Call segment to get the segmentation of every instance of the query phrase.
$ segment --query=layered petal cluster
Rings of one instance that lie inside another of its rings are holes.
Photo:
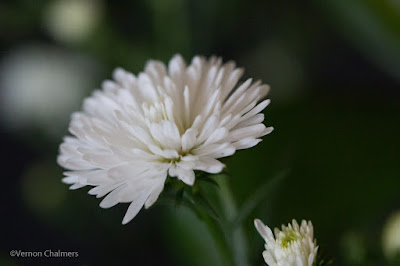
[[[282,224],[282,231],[275,227],[275,238],[270,228],[262,223],[259,219],[255,219],[254,223],[257,230],[264,239],[266,243],[265,246],[266,249],[263,253],[264,261],[270,266],[312,266],[317,255],[318,247],[316,244],[316,240],[313,235],[313,226],[310,220],[308,223],[303,219],[300,227],[296,220],[292,220],[292,224],[289,223],[287,227]]]
[[[172,58],[167,66],[158,61],[148,61],[144,71],[136,76],[120,68],[116,69],[113,74],[113,81],[108,80],[103,83],[101,90],[96,90],[91,97],[84,100],[82,111],[73,114],[69,129],[73,136],[67,136],[61,145],[58,163],[69,171],[65,172],[64,183],[72,184],[71,189],[76,189],[87,185],[94,186],[88,193],[100,197],[106,196],[99,205],[104,208],[111,207],[121,202],[131,203],[123,220],[123,225],[133,219],[142,207],[148,208],[156,201],[163,188],[167,176],[175,177],[189,185],[193,185],[195,181],[194,169],[214,174],[221,172],[224,166],[218,159],[234,154],[236,150],[249,148],[261,142],[260,137],[270,133],[274,128],[263,125],[264,115],[260,112],[269,104],[269,100],[260,101],[268,94],[269,86],[249,79],[238,85],[244,69],[236,68],[234,61],[223,64],[220,58],[212,57],[208,59],[196,56],[188,66],[179,54]]]

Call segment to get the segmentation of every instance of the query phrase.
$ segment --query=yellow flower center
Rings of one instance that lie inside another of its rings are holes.
[[[284,232],[282,230],[279,234],[277,241],[283,248],[285,248],[289,247],[292,243],[297,241],[302,238],[299,232],[292,229],[288,229],[288,230]]]

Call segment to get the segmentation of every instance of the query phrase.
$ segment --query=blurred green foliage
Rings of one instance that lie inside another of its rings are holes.
[[[381,1],[373,0],[351,0],[349,1],[315,1],[330,17],[332,23],[342,31],[348,39],[352,42],[368,57],[379,65],[386,71],[400,79],[400,5],[398,1],[394,0],[385,0]]]

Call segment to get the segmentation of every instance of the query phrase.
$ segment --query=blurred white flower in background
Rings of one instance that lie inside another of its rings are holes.
[[[60,147],[59,164],[72,171],[66,172],[63,181],[75,189],[88,185],[97,186],[88,192],[99,197],[107,195],[99,205],[104,208],[109,208],[121,202],[131,202],[123,221],[123,225],[132,220],[143,206],[150,207],[157,199],[163,188],[168,174],[181,180],[188,185],[193,185],[195,181],[194,169],[210,173],[220,173],[225,166],[217,159],[234,154],[236,150],[253,147],[261,141],[260,137],[270,133],[274,129],[263,124],[264,116],[261,112],[269,103],[269,99],[257,104],[269,92],[269,86],[248,79],[241,86],[237,84],[244,70],[236,67],[234,62],[223,63],[220,58],[213,57],[207,60],[202,57],[194,57],[189,67],[178,54],[171,59],[167,68],[161,61],[148,61],[144,72],[136,76],[121,69],[116,69],[113,75],[114,81],[103,82],[103,90],[97,90],[83,103],[83,112],[74,113],[69,130],[75,137],[66,137]]]
[[[303,219],[300,227],[295,219],[293,220],[291,225],[290,222],[287,227],[282,224],[282,231],[275,227],[275,238],[270,228],[262,223],[259,219],[255,219],[254,223],[257,230],[264,239],[266,243],[265,246],[266,249],[263,253],[264,261],[270,266],[312,266],[317,254],[318,246],[316,246],[316,241],[313,235],[313,226],[310,220],[308,223]]]
[[[392,260],[398,258],[400,258],[400,211],[397,211],[390,216],[385,225],[383,229],[382,239],[382,243],[383,251],[385,255],[388,260]]]
[[[0,101],[1,119],[4,126],[13,129],[24,129],[32,126],[43,129],[47,132],[55,135],[59,134],[65,130],[65,125],[70,117],[70,113],[78,108],[81,100],[87,93],[87,89],[93,86],[97,67],[95,63],[89,59],[83,56],[58,49],[51,46],[37,45],[28,45],[11,51],[5,56],[0,64]]]
[[[77,43],[88,39],[88,38],[92,32],[100,22],[103,12],[102,4],[100,0],[58,0],[54,1],[50,1],[48,6],[44,13],[44,24],[49,33],[58,41],[69,43]]]

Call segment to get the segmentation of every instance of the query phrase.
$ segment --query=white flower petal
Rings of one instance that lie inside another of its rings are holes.
[[[253,116],[257,114],[263,110],[270,104],[270,100],[268,99],[260,103],[253,109],[244,115],[243,114],[242,120],[248,119],[248,118]]]
[[[137,161],[135,162],[131,162],[119,165],[112,168],[108,170],[108,176],[114,180],[134,180],[140,178],[142,178],[141,175],[152,176],[159,174],[157,173],[162,173],[162,168],[156,168],[161,166],[159,165],[153,165],[147,162],[141,161]]]
[[[212,115],[205,123],[201,132],[198,138],[198,143],[202,143],[204,141],[211,135],[218,125],[218,116],[216,115]]]
[[[73,184],[77,182],[79,182],[79,177],[75,176],[70,176],[63,178],[62,181],[63,182],[66,184]]]
[[[112,167],[120,163],[121,163],[121,159],[111,153],[95,153],[91,154],[84,154],[82,158],[86,161],[90,162],[93,165],[97,167],[105,167],[107,168]]]
[[[254,224],[257,230],[264,239],[264,240],[269,241],[270,238],[274,236],[273,235],[271,229],[267,226],[263,224],[261,220],[257,219],[255,219],[254,222]]]
[[[57,159],[58,164],[62,166],[67,169],[72,170],[86,170],[95,169],[96,167],[92,164],[82,159],[81,156],[77,157],[68,157],[64,155],[60,155]]]
[[[257,139],[250,137],[248,138],[242,139],[234,143],[233,144],[236,150],[245,149],[252,147],[258,144],[258,143],[262,141],[261,139]]]
[[[234,87],[237,83],[243,74],[244,70],[244,69],[239,68],[234,70],[230,74],[223,89],[222,98],[225,99],[227,95],[229,95]]]
[[[120,202],[121,201],[121,197],[123,190],[125,190],[127,188],[123,185],[120,186],[112,191],[101,201],[100,206],[100,207],[105,208],[109,208],[114,206]]]
[[[177,151],[172,149],[162,149],[154,145],[149,145],[148,148],[149,148],[151,152],[164,158],[171,159],[175,159],[179,157],[179,155]]]
[[[138,91],[145,101],[150,103],[152,102],[156,102],[158,97],[158,94],[156,88],[153,83],[151,79],[148,75],[144,73],[140,73],[138,77]]]
[[[242,85],[237,88],[234,92],[226,101],[224,105],[224,109],[230,110],[227,108],[231,108],[232,104],[238,101],[239,97],[240,98],[250,85],[252,81],[252,79],[247,79]],[[227,113],[229,113],[228,111]],[[225,113],[225,110],[224,111]]]
[[[225,138],[228,135],[229,131],[225,128],[219,128],[210,134],[210,135],[206,140],[204,143],[204,145],[207,145],[218,142]]]
[[[165,180],[167,176],[166,173],[162,176],[159,177],[161,178],[158,178],[154,186],[151,191],[151,193],[145,203],[145,207],[146,209],[153,205],[156,201],[158,198],[164,187]]]
[[[97,198],[100,198],[104,196],[108,193],[117,188],[125,183],[125,181],[120,181],[118,182],[111,182],[106,184],[100,185],[88,191],[88,194],[92,195],[96,195]]]
[[[133,200],[129,206],[125,215],[122,222],[123,225],[126,224],[132,220],[138,213],[143,206],[146,200],[149,196],[150,192],[145,191],[136,198],[134,199]]]
[[[180,139],[179,132],[175,126],[176,133],[175,131],[174,133],[170,126],[164,123],[162,124],[151,123],[149,126],[150,131],[153,138],[161,145],[165,148],[172,148],[176,149],[177,145],[181,144],[180,143]]]
[[[260,113],[262,114],[257,114],[245,120],[244,121],[242,116],[241,122],[237,124],[234,128],[235,129],[245,127],[262,123],[263,120],[264,122],[264,114]]]
[[[270,133],[273,131],[273,127],[270,127],[266,128],[265,125],[261,124],[257,124],[255,125],[250,126],[242,128],[241,128],[231,131],[227,139],[229,141],[234,141],[251,137],[260,137]]]
[[[85,186],[86,186],[86,184],[76,183],[68,188],[71,190],[73,190],[81,188]]]
[[[182,150],[185,152],[189,151],[195,144],[196,142],[197,135],[198,133],[196,129],[190,128],[183,134],[182,139]]]
[[[196,162],[194,168],[194,169],[199,170],[210,173],[217,173],[221,172],[225,165],[219,161],[211,157],[200,157],[199,161]]]
[[[166,76],[167,72],[165,65],[161,62],[156,60],[149,60],[146,64],[145,68],[145,72],[152,78],[153,82],[156,82],[156,85],[161,86],[164,76]]]
[[[102,170],[100,169],[96,169],[98,170],[78,171],[68,171],[63,173],[68,177],[61,180],[64,182],[68,184],[70,184],[78,182],[82,184],[90,185],[95,186],[103,184],[110,182],[110,179],[107,174],[107,171]]]
[[[271,253],[270,253],[266,251],[265,250],[262,254],[264,259],[267,264],[267,265],[272,266],[278,266],[277,262],[276,261],[272,256]],[[284,265],[286,264],[281,264]]]
[[[192,186],[194,183],[195,179],[195,175],[193,170],[188,170],[181,167],[177,167],[176,170],[176,172],[177,178],[181,180],[188,185]]]
[[[201,156],[208,156],[216,158],[220,158],[232,155],[235,151],[235,150],[234,146],[230,143],[224,143],[220,144],[214,144],[206,146],[203,146],[199,148],[192,150],[193,154]]]

